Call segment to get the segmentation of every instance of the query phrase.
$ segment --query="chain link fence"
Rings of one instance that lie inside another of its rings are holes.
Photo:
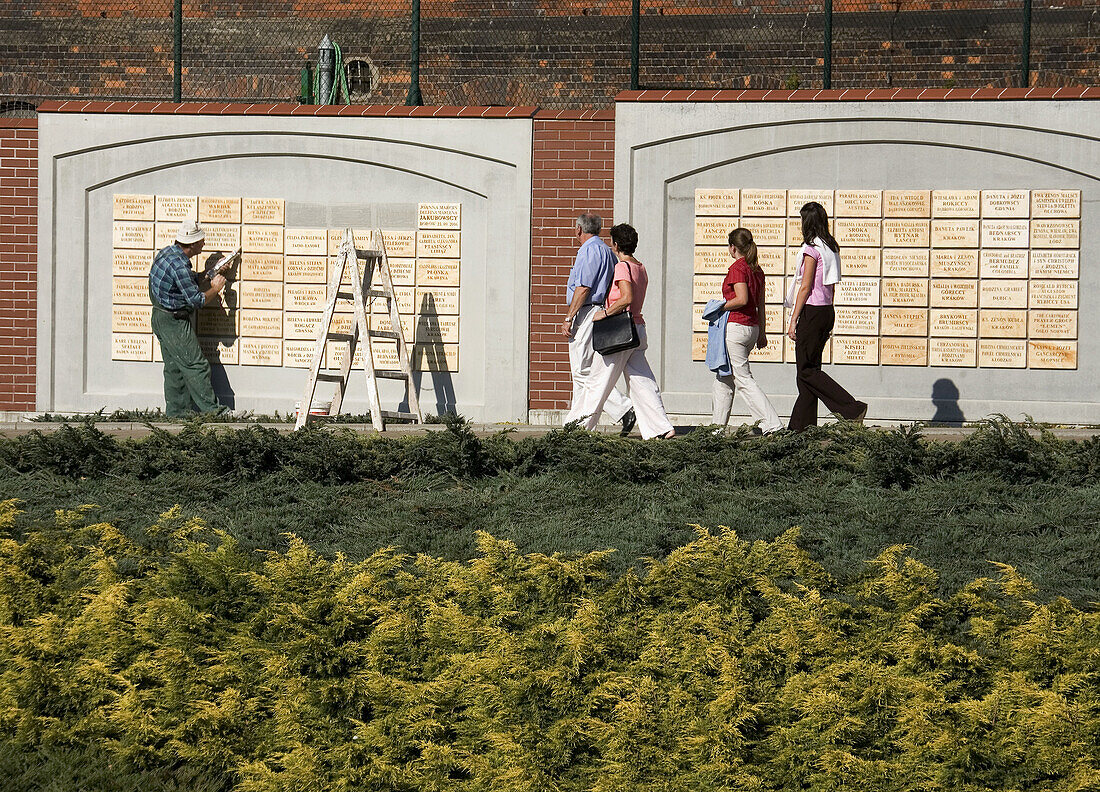
[[[896,0],[816,0],[808,5],[789,0],[561,0],[290,0],[184,3],[177,19],[171,0],[153,3],[136,0],[79,3],[24,0],[0,6],[0,115],[30,112],[43,99],[317,102],[324,86],[318,74],[319,47],[327,35],[336,78],[325,99],[362,104],[536,105],[554,109],[608,107],[620,90],[634,87],[668,89],[950,87],[1100,85],[1100,0]]]

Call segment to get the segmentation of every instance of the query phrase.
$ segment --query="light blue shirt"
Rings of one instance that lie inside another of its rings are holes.
[[[709,301],[704,308],[702,316],[708,323],[708,341],[705,361],[708,368],[720,376],[728,376],[733,374],[725,341],[726,330],[730,313],[725,308],[725,300],[716,298]]]
[[[616,257],[607,245],[597,236],[593,236],[584,242],[579,249],[567,282],[566,304],[571,304],[576,287],[583,286],[589,288],[588,303],[595,304],[603,304],[612,284],[616,262]]]

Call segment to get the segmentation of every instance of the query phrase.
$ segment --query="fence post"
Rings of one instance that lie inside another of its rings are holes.
[[[824,43],[823,66],[823,89],[831,89],[832,55],[832,13],[833,9],[832,0],[824,0],[824,10],[825,14],[824,23]]]
[[[631,57],[630,90],[639,90],[639,62],[640,40],[640,0],[633,0],[632,4],[631,23]]]
[[[423,104],[419,81],[420,51],[420,19],[421,13],[420,0],[412,0],[411,22],[412,32],[410,70],[410,83],[406,106],[418,106]]]
[[[1026,88],[1030,87],[1030,57],[1031,35],[1032,13],[1032,0],[1024,0],[1023,16],[1022,55],[1021,80],[1021,87]]]
[[[182,102],[182,32],[183,28],[182,21],[182,0],[175,0],[173,13],[174,21],[174,40],[173,44],[174,54],[173,95],[173,101],[177,103]]]

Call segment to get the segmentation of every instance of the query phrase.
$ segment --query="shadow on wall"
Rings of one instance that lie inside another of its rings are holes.
[[[935,407],[935,413],[931,420],[932,424],[941,424],[958,425],[964,422],[965,418],[958,404],[959,390],[952,380],[942,377],[933,384],[931,398],[932,402]]]
[[[416,338],[433,339],[428,343],[421,342],[416,345],[422,349],[424,368],[432,374],[433,387],[436,401],[436,416],[456,412],[456,398],[452,378],[447,368],[444,348],[442,342],[442,330],[434,297],[430,292],[424,294],[421,303],[416,330]],[[413,383],[418,393],[422,392],[423,371],[413,371]],[[405,401],[399,409],[409,410],[407,396]]]

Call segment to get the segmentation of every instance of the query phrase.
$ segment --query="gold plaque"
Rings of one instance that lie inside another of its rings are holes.
[[[1026,368],[1026,342],[1021,340],[995,340],[979,339],[979,351],[978,355],[979,367],[986,368]]]
[[[326,343],[326,350],[324,356],[327,366],[331,369],[338,369],[342,366],[349,348],[348,342],[340,341],[330,341]],[[359,371],[363,368],[363,352],[365,345],[361,343],[357,345],[352,361],[352,366]]]
[[[978,310],[970,308],[934,308],[929,311],[929,335],[936,337],[976,338],[978,329]]]
[[[112,302],[117,305],[151,305],[149,294],[149,282],[147,277],[112,277]]]
[[[976,278],[978,274],[979,260],[979,252],[976,248],[972,250],[964,249],[932,249],[930,253],[930,273],[932,277],[953,277]]]
[[[1028,366],[1033,369],[1077,369],[1077,341],[1028,341]]]
[[[836,219],[835,224],[835,239],[841,247],[849,246],[864,247],[881,247],[882,240],[881,225],[882,221],[877,219]]]
[[[765,331],[768,333],[785,333],[786,327],[784,322],[785,314],[783,306],[779,305],[765,305]]]
[[[693,303],[692,308],[692,331],[696,333],[708,331],[709,324],[702,316],[706,304],[698,303]]]
[[[841,252],[841,268],[844,279],[850,276],[877,276],[882,274],[881,254],[880,250],[872,248],[849,248]]]
[[[136,305],[113,305],[112,310],[112,331],[116,333],[151,333],[151,316],[152,308],[149,304],[144,306]]]
[[[243,281],[238,284],[239,294],[239,307],[245,309],[255,308],[268,309],[281,309],[283,305],[283,283],[279,281]]]
[[[411,286],[415,284],[415,258],[388,258],[388,264],[393,285]],[[380,269],[374,279],[374,283],[380,283]]]
[[[976,190],[933,190],[932,195],[932,216],[939,218],[976,218],[980,217],[981,207],[980,192]]]
[[[283,334],[282,320],[283,314],[281,310],[249,309],[239,309],[240,335],[248,337],[275,338],[281,338]]]
[[[786,227],[786,232],[787,244],[790,246],[802,246],[804,243],[802,231],[801,220],[798,216],[793,218],[787,218]]]
[[[925,248],[887,248],[882,250],[882,259],[881,272],[882,276],[905,277],[927,277],[929,273],[929,250]],[[846,258],[843,263],[843,269],[848,271]]]
[[[155,199],[155,220],[174,223],[178,226],[183,221],[197,219],[197,196],[173,196],[157,195]]]
[[[879,361],[879,337],[847,336],[835,335],[832,341],[832,362],[838,364],[850,364],[877,365]]]
[[[785,248],[779,247],[758,247],[757,251],[758,255],[757,263],[766,275],[781,277],[785,271]]]
[[[129,276],[134,277],[147,276],[150,270],[154,256],[153,250],[137,250],[113,249],[112,274],[116,276]]]
[[[120,360],[149,362],[153,360],[152,342],[154,337],[151,333],[117,333],[112,333],[112,360]]]
[[[415,295],[415,287],[398,287],[394,286],[394,297],[398,306],[398,312],[401,314],[412,314],[416,312]],[[376,298],[371,301],[371,312],[379,314],[389,314],[388,301],[384,298]],[[342,301],[337,303],[338,308]]]
[[[357,266],[360,279],[365,278],[365,263],[358,260],[354,260],[346,263],[340,281],[341,285],[347,286],[351,284],[352,268]],[[335,271],[340,265],[340,258],[334,260],[330,259],[329,264],[328,279],[331,281],[335,276]]]
[[[236,338],[221,338],[210,336],[199,336],[198,340],[201,351],[208,360],[224,365],[237,365],[239,358],[239,351]]]
[[[416,318],[415,331],[415,339],[417,343],[457,343],[459,339],[459,316],[444,316],[423,314]]]
[[[924,279],[904,278],[883,278],[881,284],[882,306],[904,306],[909,307],[928,306],[929,290],[928,280]]]
[[[282,365],[282,340],[277,338],[256,338],[242,337],[239,341],[239,365],[262,366],[273,366],[278,367]]]
[[[1029,224],[1027,220],[983,220],[981,221],[980,238],[982,248],[1027,248],[1029,244]]]
[[[929,343],[929,365],[935,367],[976,367],[976,339],[944,338],[930,338]]]
[[[1031,194],[1031,218],[1080,218],[1081,190],[1033,190]]]
[[[418,344],[413,347],[413,368],[418,371],[435,372],[457,372],[459,367],[459,346],[455,344]]]
[[[708,334],[704,332],[696,332],[692,334],[692,361],[705,361],[708,341]]]
[[[154,209],[154,196],[150,195],[126,194],[115,194],[113,198],[113,219],[117,220],[140,221],[151,221],[155,220]]]
[[[1036,248],[1077,249],[1080,245],[1080,220],[1038,219],[1031,221],[1031,245]]]
[[[459,259],[447,259],[417,258],[416,263],[416,284],[423,286],[459,286],[461,264]]]
[[[317,339],[323,317],[323,313],[286,311],[283,316],[283,338],[289,340],[300,340]]]
[[[933,248],[977,248],[979,244],[980,221],[976,219],[935,219],[931,221],[930,234],[930,243]]]
[[[880,361],[881,365],[902,366],[926,366],[928,362],[928,338],[909,338],[883,337],[880,341]]]
[[[201,224],[241,224],[241,199],[237,197],[213,197],[199,196],[198,201],[198,219]]]
[[[746,216],[763,217],[784,217],[786,213],[786,190],[780,189],[759,189],[743,188],[740,192],[740,200],[741,214]]]
[[[274,253],[243,253],[241,258],[240,271],[240,277],[244,280],[256,280],[283,281],[283,276],[284,259],[282,254]]]
[[[727,247],[708,246],[710,247],[695,246],[694,251],[694,274],[725,274],[733,262]]]
[[[879,335],[879,308],[855,307],[835,307],[835,320],[833,332],[837,334],[854,335]]]
[[[113,224],[112,248],[145,249],[152,249],[154,245],[154,226],[153,222],[115,220]]]
[[[284,221],[284,201],[280,199],[268,199],[242,198],[242,222],[246,224],[267,224],[282,225]]]
[[[285,281],[289,283],[300,283],[323,284],[327,283],[328,273],[326,256],[302,256],[286,255],[284,262]]]
[[[293,340],[282,342],[283,356],[282,366],[290,368],[310,368],[317,341]],[[325,356],[322,352],[322,362]]]
[[[766,362],[783,363],[784,346],[780,337],[774,334],[766,339],[767,343],[765,347],[761,349],[755,348],[749,351],[749,360],[753,362]]]
[[[154,224],[153,249],[158,250],[175,244],[179,226],[176,222],[156,222]]]
[[[834,217],[834,195],[833,190],[814,190],[788,190],[787,214],[794,217],[800,217],[801,207],[810,202],[816,202],[822,205],[828,216]],[[799,230],[799,239],[801,235]]]
[[[238,335],[237,311],[223,307],[208,306],[199,309],[197,313],[196,330],[198,335],[231,337]]]
[[[927,334],[928,324],[928,310],[923,308],[902,308],[893,307],[881,309],[881,331],[882,335],[899,336],[923,336]]]
[[[1030,196],[1028,190],[981,190],[982,218],[1028,218],[1030,210]]]
[[[1028,304],[1028,282],[1024,280],[991,280],[980,283],[979,305],[983,308],[1026,308]]]
[[[783,303],[785,298],[784,283],[784,279],[776,276],[765,277],[765,303]],[[722,297],[721,290],[721,280],[719,286],[718,297]]]
[[[695,222],[695,234],[694,241],[696,245],[717,245],[727,246],[728,254],[728,234],[740,225],[738,218],[728,218],[696,217]]]
[[[705,303],[712,299],[720,299],[722,295],[722,283],[725,276],[709,275],[695,275],[693,281],[692,303]],[[778,279],[766,279],[766,290],[768,280],[779,281],[781,290],[782,282]],[[782,298],[778,301],[782,303]]]
[[[203,255],[215,252],[228,253],[234,251],[241,246],[240,225],[220,224],[210,224],[205,226],[206,235]]]
[[[802,247],[788,247],[787,264],[786,274],[791,275],[796,275],[805,255],[801,251]],[[845,275],[849,274],[846,265],[851,250],[843,252],[845,257],[842,263]],[[878,253],[876,249],[874,252],[877,257]]]
[[[882,245],[892,247],[914,247],[927,248],[929,244],[929,221],[923,220],[888,218],[882,221]]]
[[[328,232],[324,229],[317,229],[291,228],[284,228],[284,244],[283,251],[285,255],[323,257],[327,255]]]
[[[331,333],[336,333],[351,334],[356,324],[356,318],[350,314],[334,314],[331,320],[329,331]],[[373,317],[367,317],[368,324],[368,328]]]
[[[739,191],[735,189],[695,189],[695,216],[715,216],[736,217],[740,214],[739,205]]]
[[[980,278],[1007,278],[1026,279],[1028,275],[1028,250],[1006,249],[1004,250],[982,250],[980,254]]]
[[[399,257],[410,258],[416,256],[416,243],[417,237],[416,232],[397,230],[382,230],[382,236],[388,257]]]
[[[835,217],[878,218],[882,216],[882,192],[877,190],[835,190]],[[837,236],[839,242],[839,234]]]
[[[1028,335],[1033,339],[1050,339],[1073,340],[1077,338],[1077,311],[1069,310],[1033,310],[1028,312]]]
[[[980,314],[980,335],[984,338],[1025,338],[1027,334],[1027,312],[1023,310],[1005,309],[981,309]]]
[[[418,317],[410,314],[399,314],[399,323],[401,327],[402,336],[406,341],[411,343],[414,339]],[[387,314],[372,314],[369,318],[369,326],[372,331],[392,331],[394,328],[392,322],[392,318]],[[431,321],[436,321],[439,317],[431,317]],[[457,319],[457,317],[448,317],[453,318]]]
[[[427,257],[436,258],[458,258],[460,254],[460,247],[461,231],[417,231],[417,245],[416,254],[417,258]]]
[[[878,278],[843,278],[834,288],[834,304],[838,305],[863,306],[876,306],[880,304],[880,282]]]
[[[418,227],[422,229],[457,230],[461,228],[461,203],[419,203],[418,208]]]
[[[159,340],[155,335],[152,335],[152,345],[153,361],[159,363],[163,362]]]
[[[1030,278],[1079,278],[1079,250],[1032,250],[1030,258]]]
[[[754,242],[759,246],[765,245],[776,246],[781,246],[785,244],[787,219],[782,217],[772,217],[746,216],[741,218],[741,225],[752,232]]]
[[[397,352],[396,342],[377,342],[372,344],[373,358],[373,362],[376,369],[385,370],[396,370],[400,368],[399,358]],[[415,362],[415,346],[414,348],[413,357]]]
[[[417,313],[425,315],[435,314],[440,315],[457,315],[459,311],[459,288],[440,287],[428,288],[418,287],[415,291],[415,309]]]
[[[1076,309],[1078,305],[1078,280],[1033,280],[1030,284],[1030,295],[1027,307],[1034,309]]]
[[[284,310],[289,311],[319,312],[325,310],[327,301],[327,287],[322,284],[318,285],[292,284],[284,285],[283,304]]]
[[[883,195],[884,216],[888,218],[929,218],[931,213],[931,192],[927,190],[884,190]]]
[[[274,225],[242,225],[241,230],[241,237],[242,249],[247,252],[276,253],[283,253],[283,227]]]

